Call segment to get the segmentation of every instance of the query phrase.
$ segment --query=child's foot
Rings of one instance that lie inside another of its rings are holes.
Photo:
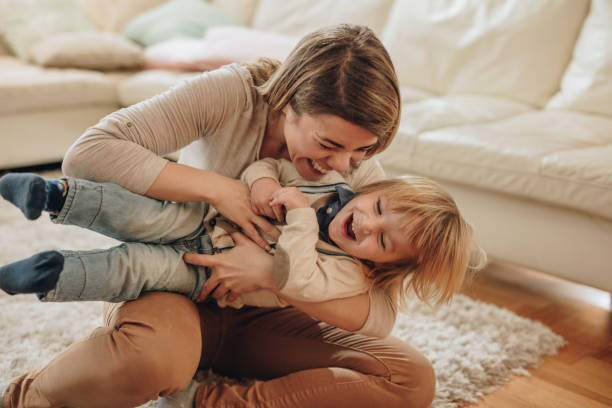
[[[60,253],[56,251],[47,251],[35,255],[29,258],[0,267],[0,288],[11,295],[22,293],[45,293],[56,287],[56,285],[64,265],[64,256]]]
[[[32,220],[36,219],[40,216],[46,205],[47,197],[46,181],[41,177],[34,174],[10,173],[0,179],[0,193],[4,198],[12,203],[19,208],[28,219]]]
[[[58,212],[63,206],[68,189],[68,183],[64,180],[47,180],[35,174],[29,173],[10,173],[0,179],[0,193],[4,198],[12,203],[19,208],[28,219],[33,220],[41,216],[42,211]]]

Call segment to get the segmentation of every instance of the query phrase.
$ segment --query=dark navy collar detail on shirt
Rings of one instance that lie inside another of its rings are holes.
[[[319,227],[319,237],[326,242],[335,245],[329,238],[328,229],[331,222],[346,204],[355,197],[356,193],[352,191],[347,184],[342,183],[335,186],[336,191],[326,205],[317,210],[316,214]]]

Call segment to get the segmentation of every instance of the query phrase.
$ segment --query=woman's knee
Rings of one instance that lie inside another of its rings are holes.
[[[112,337],[119,350],[121,356],[117,373],[123,377],[132,379],[135,392],[140,388],[142,393],[169,394],[184,388],[193,376],[197,368],[202,348],[200,321],[197,309],[191,301],[183,296],[170,293],[149,293],[134,301],[126,303],[111,314],[109,321],[113,330]]]
[[[393,359],[393,363],[389,365],[390,369],[390,381],[399,386],[397,389],[405,406],[416,407],[429,407],[434,399],[436,383],[435,373],[431,362],[422,354],[417,350],[401,340],[391,338],[389,340],[398,355]]]

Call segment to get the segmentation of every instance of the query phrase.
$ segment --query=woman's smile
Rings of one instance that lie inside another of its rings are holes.
[[[377,137],[372,133],[339,117],[328,114],[312,115],[305,113],[298,116],[288,104],[283,110],[284,118],[281,122],[282,129],[289,156],[300,175],[308,180],[314,181],[319,179],[332,170],[342,173],[348,169],[350,165],[358,162],[363,159],[367,150],[377,142]]]
[[[314,170],[318,172],[322,175],[326,174],[329,170],[330,169],[326,169],[318,162],[316,160],[310,159],[310,163]]]

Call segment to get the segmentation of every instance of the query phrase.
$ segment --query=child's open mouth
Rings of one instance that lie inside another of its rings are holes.
[[[344,232],[346,237],[352,240],[356,240],[356,238],[353,227],[353,214],[350,214],[345,221],[344,226]]]

